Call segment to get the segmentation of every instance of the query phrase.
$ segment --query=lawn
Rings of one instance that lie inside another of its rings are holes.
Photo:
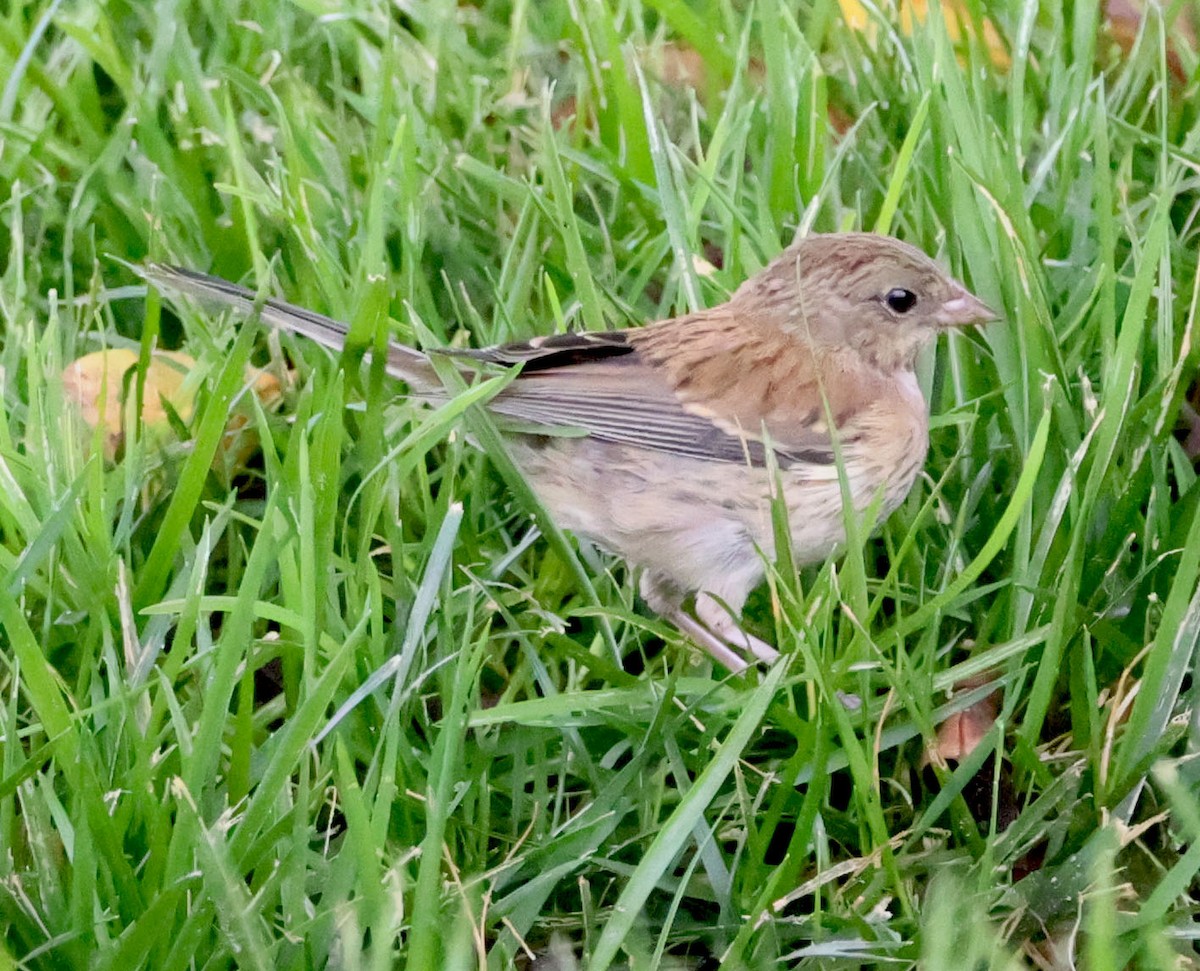
[[[835,0],[399,0],[395,1],[11,0],[0,22],[0,969],[441,968],[635,969],[1195,967],[1200,861],[1200,500],[1196,440],[1200,234],[1199,4],[1180,1],[1113,24],[1095,4],[962,3],[962,16]],[[748,607],[748,625],[782,650],[781,662],[732,677],[645,608],[626,565],[556,529],[516,474],[472,387],[436,410],[408,397],[361,353],[387,336],[428,346],[477,346],[573,328],[623,327],[720,302],[802,231],[890,231],[933,255],[1004,317],[976,333],[953,334],[919,362],[933,420],[925,473],[900,509],[826,564],[797,570],[782,552]],[[135,269],[150,259],[208,270],[350,322],[356,348],[343,356],[146,289]],[[111,405],[81,404],[78,359],[104,349],[127,362],[90,376]]]

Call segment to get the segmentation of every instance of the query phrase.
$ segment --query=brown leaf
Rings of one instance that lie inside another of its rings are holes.
[[[124,449],[126,420],[133,421],[136,402],[134,381],[139,354],[131,349],[111,348],[87,354],[68,365],[62,373],[63,391],[74,406],[88,434],[89,445],[96,428],[102,429],[101,448],[106,462],[115,462]],[[196,361],[185,353],[173,351],[155,351],[146,367],[140,433],[160,448],[176,439],[169,415],[173,411],[185,425],[193,419],[201,375],[196,374]],[[258,444],[246,413],[235,413],[230,417],[226,433],[213,461],[228,470],[242,467]],[[274,405],[281,397],[280,383],[273,374],[248,367],[247,378],[260,402],[266,407]]]
[[[930,755],[947,762],[960,762],[969,756],[982,741],[994,724],[999,712],[999,694],[996,690],[965,709],[952,715],[942,722],[938,729],[936,742]],[[955,690],[959,693],[966,693],[987,684],[991,679],[991,675],[979,675],[957,683]]]
[[[1106,0],[1104,22],[1106,31],[1126,55],[1132,50],[1141,28],[1144,14],[1144,0]],[[1193,22],[1185,9],[1171,21],[1167,41],[1167,65],[1173,79],[1180,84],[1186,83],[1187,76],[1172,37],[1181,37],[1194,49],[1196,45],[1196,35]]]
[[[955,42],[961,42],[976,35],[977,27],[964,0],[954,0],[939,5],[949,38]],[[980,22],[981,39],[994,66],[1001,71],[1007,71],[1011,63],[1010,56],[996,27],[992,20],[985,18]],[[864,34],[873,41],[875,37],[875,25],[861,0],[838,0],[846,26]],[[910,36],[915,23],[924,23],[927,18],[929,5],[928,0],[902,0],[899,4],[899,27],[902,33]]]
[[[1188,456],[1194,461],[1200,458],[1200,383],[1196,383],[1190,390],[1188,398],[1182,405],[1180,417],[1184,432],[1183,447]]]

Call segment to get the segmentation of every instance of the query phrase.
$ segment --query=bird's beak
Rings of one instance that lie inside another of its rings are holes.
[[[999,319],[999,315],[966,289],[959,287],[951,298],[943,303],[933,317],[941,327],[962,327],[981,324]]]

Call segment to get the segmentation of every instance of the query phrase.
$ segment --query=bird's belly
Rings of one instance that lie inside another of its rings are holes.
[[[763,554],[772,559],[775,549],[771,517],[773,482],[767,470],[734,463],[706,461],[585,438],[520,437],[509,440],[514,458],[557,523],[638,565],[669,576],[684,589],[713,589],[725,574],[761,574]],[[841,488],[836,466],[804,466],[780,471],[794,557],[801,563],[820,562],[846,540]],[[847,478],[856,511],[862,512],[883,491],[880,521],[902,500],[918,470],[916,465],[896,477],[875,463],[861,463],[848,456]]]
[[[536,493],[559,525],[587,538],[634,564],[672,577],[683,589],[708,589],[720,572],[761,569],[757,548],[770,533],[759,526],[755,509],[766,478],[757,471],[731,463],[714,463],[585,438],[521,439],[511,441],[512,454]]]

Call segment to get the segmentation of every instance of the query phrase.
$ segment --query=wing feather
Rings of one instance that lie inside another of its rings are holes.
[[[543,427],[550,433],[581,433],[604,441],[699,459],[763,467],[767,462],[761,427],[749,429],[736,420],[722,421],[676,391],[666,370],[648,361],[635,345],[641,331],[617,331],[598,334],[568,334],[466,354],[470,359],[502,364],[522,362],[522,374],[488,404],[490,411],[519,423],[523,432]],[[777,462],[785,468],[799,463],[829,465],[835,460],[827,435],[807,434],[790,441],[779,440],[768,425]]]

